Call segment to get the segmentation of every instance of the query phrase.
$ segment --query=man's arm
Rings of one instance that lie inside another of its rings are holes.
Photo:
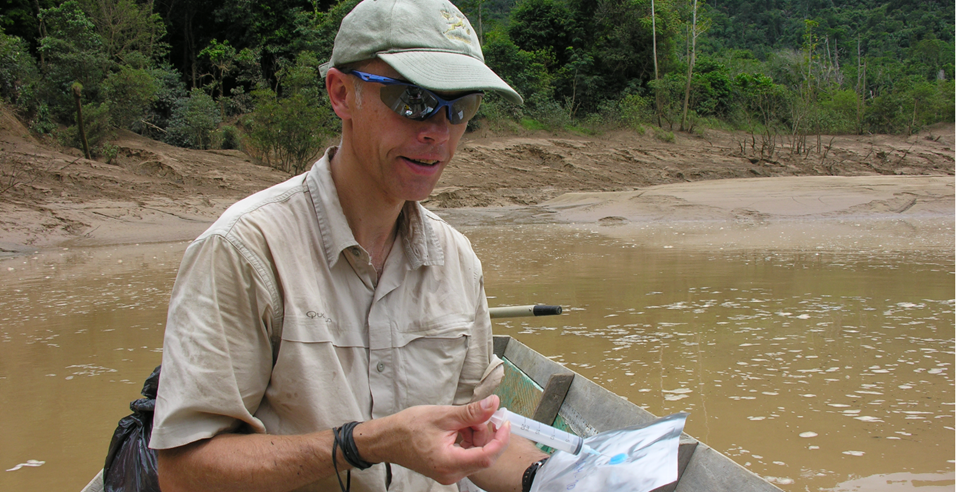
[[[295,436],[280,436],[260,434],[223,434],[176,448],[158,451],[158,475],[160,487],[164,492],[193,491],[283,491],[292,490],[334,474],[331,453],[333,438],[332,430],[312,434]],[[341,470],[350,469],[338,452],[338,466]]]
[[[331,455],[333,440],[332,430],[298,436],[280,436],[260,434],[222,434],[210,439],[159,452],[158,463],[160,484],[164,492],[195,490],[214,491],[289,491],[335,474]],[[496,432],[478,433],[466,448],[460,445],[461,431],[482,428],[498,406],[498,398],[494,396],[466,406],[422,406],[412,407],[390,416],[361,423],[354,430],[353,435],[362,459],[373,463],[386,462],[395,463],[432,478],[443,484],[450,484],[499,462],[497,458],[506,450],[509,437],[509,426],[503,426]],[[338,449],[337,467],[341,472],[350,468]]]
[[[506,449],[494,465],[469,476],[470,480],[479,487],[489,492],[521,492],[521,481],[523,474],[532,463],[549,456],[528,440],[517,436],[512,435]]]

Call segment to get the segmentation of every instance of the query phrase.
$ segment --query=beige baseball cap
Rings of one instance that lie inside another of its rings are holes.
[[[430,90],[457,92],[480,90],[497,92],[516,104],[522,104],[523,98],[485,64],[478,37],[466,17],[449,0],[363,0],[343,19],[335,40],[331,59],[318,68],[324,78],[329,68],[375,58],[383,60],[407,80]]]

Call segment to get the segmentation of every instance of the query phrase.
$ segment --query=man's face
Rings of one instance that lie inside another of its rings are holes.
[[[428,197],[438,181],[443,170],[453,157],[460,139],[466,128],[466,123],[452,125],[446,117],[445,111],[441,111],[424,121],[411,120],[395,113],[380,100],[381,84],[362,82],[358,86],[351,83],[351,90],[360,89],[360,104],[354,103],[350,118],[352,146],[359,160],[358,165],[371,186],[370,193],[377,194],[391,204],[422,200]],[[403,78],[383,61],[376,60],[362,66],[361,71],[398,79]]]

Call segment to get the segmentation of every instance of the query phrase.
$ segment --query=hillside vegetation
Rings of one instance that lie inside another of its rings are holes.
[[[521,107],[489,94],[469,129],[508,135],[531,130],[560,130],[591,134],[626,128],[670,143],[679,131],[701,136],[710,128],[747,132],[759,158],[775,161],[780,154],[808,155],[829,149],[829,136],[841,134],[917,134],[930,125],[954,121],[954,4],[948,1],[810,0],[455,0],[477,30],[488,63],[526,98]],[[36,136],[56,139],[61,145],[81,149],[85,156],[110,162],[118,157],[117,130],[128,130],[175,146],[199,149],[239,149],[259,162],[289,173],[301,172],[340,126],[325,101],[316,66],[327,58],[341,19],[358,1],[282,0],[267,2],[251,0],[7,0],[0,12],[0,96]]]

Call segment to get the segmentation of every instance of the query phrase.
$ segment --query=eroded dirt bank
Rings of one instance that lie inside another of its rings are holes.
[[[878,187],[879,196],[860,203],[885,202],[873,212],[886,213],[912,201],[923,205],[912,213],[931,208],[952,218],[955,145],[953,124],[910,136],[828,136],[806,154],[797,155],[784,148],[761,159],[749,135],[708,131],[702,138],[678,133],[674,142],[663,142],[651,136],[622,131],[595,137],[572,135],[466,136],[456,157],[426,205],[466,222],[506,217],[523,207],[519,215],[532,216],[547,211],[539,220],[610,223],[686,220],[691,193],[707,196],[701,185],[684,190],[683,183],[713,182],[709,196],[724,202],[725,190],[745,197],[730,220],[776,220],[773,215],[750,206],[751,182],[732,178],[819,176],[869,177],[918,176],[936,177],[927,191],[914,180],[905,190],[891,191],[898,180],[885,177],[891,184]],[[56,246],[138,243],[189,239],[196,236],[231,203],[258,190],[287,179],[287,175],[257,164],[240,151],[199,151],[176,148],[123,131],[114,143],[121,151],[111,164],[81,158],[79,151],[36,140],[16,119],[4,112],[0,114],[0,246],[7,254]],[[570,192],[632,192],[660,185],[674,185],[673,191],[687,197],[677,202],[651,191],[626,200],[623,196],[594,196],[588,205],[580,198],[557,199]],[[841,193],[846,181],[859,201],[870,187],[854,179],[831,181],[832,194]],[[630,207],[655,197],[657,213]],[[788,207],[792,200],[800,210],[804,200],[787,199],[780,205]],[[764,185],[767,194],[788,186]],[[581,212],[554,213],[574,208]]]

